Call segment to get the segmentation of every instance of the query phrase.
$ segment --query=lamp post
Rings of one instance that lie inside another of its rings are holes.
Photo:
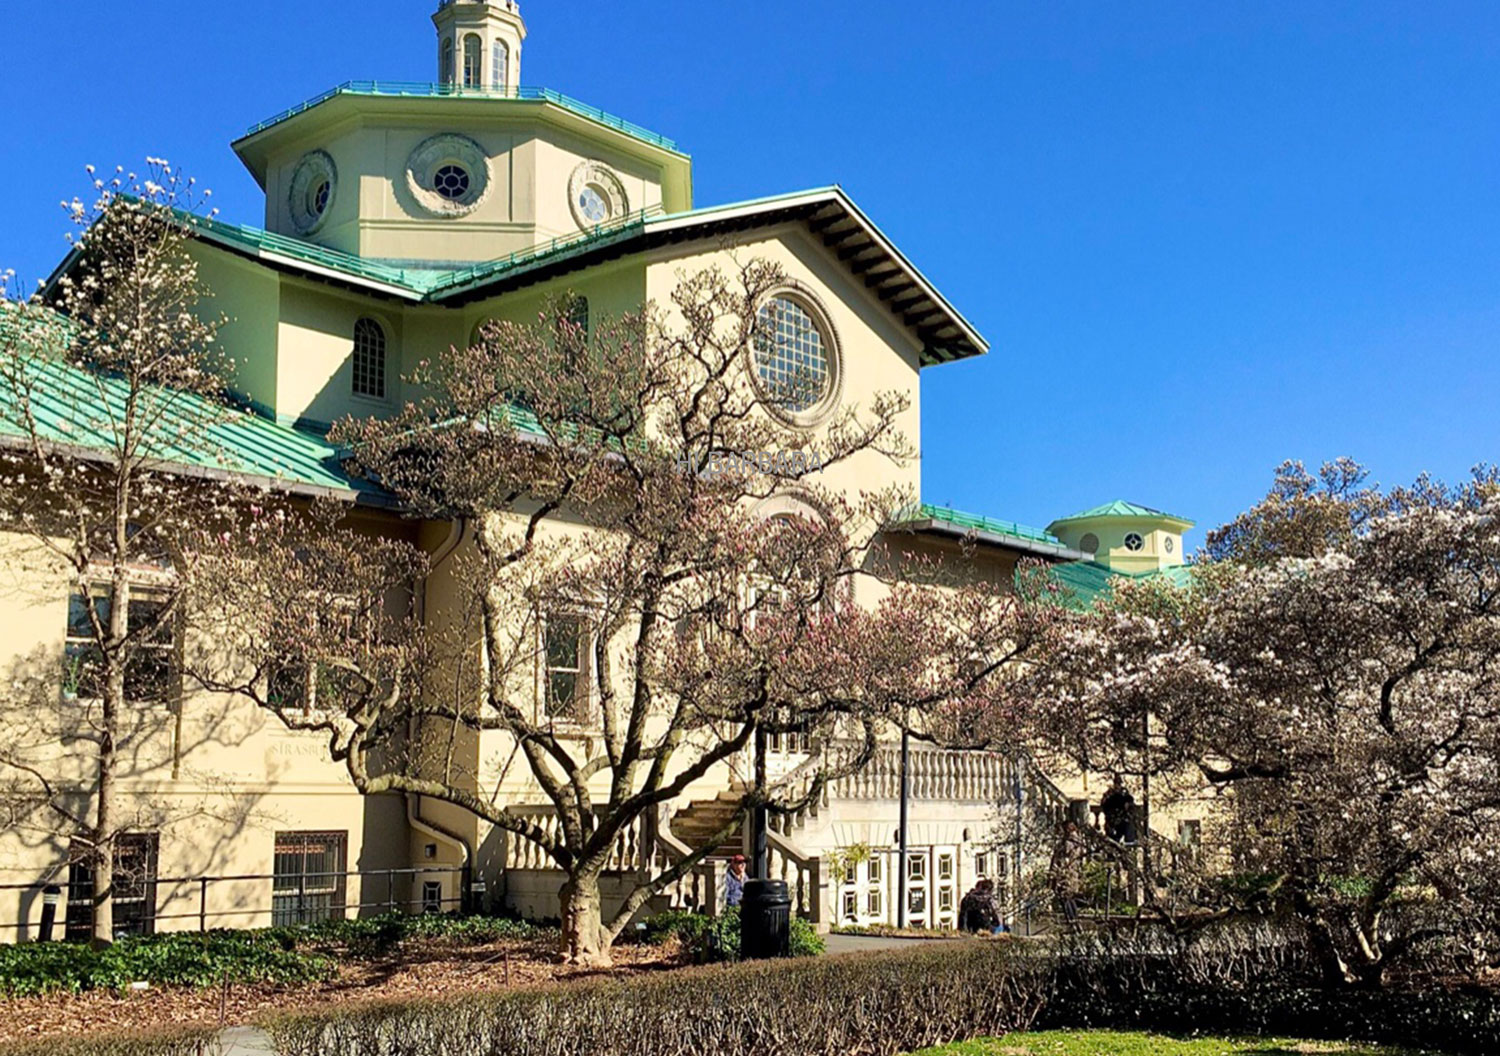
[[[755,747],[754,778],[758,799],[752,811],[751,827],[752,877],[763,881],[769,878],[768,845],[767,829],[768,815],[765,800],[765,792],[767,785],[767,737],[763,726],[758,726],[755,733]]]
[[[899,811],[897,877],[898,883],[897,927],[903,929],[906,925],[907,903],[907,857],[909,841],[910,755],[910,732],[903,729],[901,741]]]

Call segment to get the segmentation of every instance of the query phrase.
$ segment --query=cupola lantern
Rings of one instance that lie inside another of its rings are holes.
[[[513,93],[520,80],[521,47],[527,33],[516,0],[441,0],[433,18],[438,34],[439,83],[457,91],[464,90]]]

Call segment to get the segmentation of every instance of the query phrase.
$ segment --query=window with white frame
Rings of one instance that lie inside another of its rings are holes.
[[[869,915],[879,917],[882,913],[882,893],[879,889],[869,890],[867,897],[867,909]]]
[[[856,921],[858,918],[858,902],[857,893],[853,891],[845,891],[842,898],[843,918],[847,921]]]
[[[492,47],[492,69],[491,86],[494,90],[503,91],[508,87],[509,47],[504,40],[495,40]]]
[[[927,871],[927,859],[925,854],[909,854],[907,858],[907,874],[909,879],[917,881],[925,880]]]
[[[357,320],[354,330],[352,366],[352,389],[354,394],[379,399],[386,399],[386,355],[387,343],[384,329],[376,320],[367,317]]]
[[[867,876],[870,883],[874,884],[881,882],[882,876],[883,860],[879,852],[871,854],[867,864]]]
[[[545,711],[550,718],[582,723],[588,719],[590,634],[588,621],[580,615],[561,613],[547,616],[543,626],[543,690]]]
[[[466,35],[463,42],[463,88],[483,88],[482,69],[482,41],[479,35],[471,33]]]
[[[954,856],[951,854],[939,854],[937,870],[939,880],[949,880],[953,879],[954,873]]]

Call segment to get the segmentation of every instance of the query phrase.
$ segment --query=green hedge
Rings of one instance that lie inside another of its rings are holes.
[[[0,1056],[210,1056],[220,1050],[216,1041],[217,1028],[177,1028],[137,1034],[122,1034],[81,1038],[63,1038],[55,1037],[0,1044]]]
[[[1044,958],[1024,955],[1007,942],[976,942],[908,951],[691,968],[665,974],[415,1003],[386,1003],[274,1018],[264,1023],[282,1056],[541,1056],[577,1053],[606,1053],[612,1056],[813,1056],[889,1056],[976,1035],[998,1035],[1025,1028],[1044,1001],[1051,978]]]
[[[159,986],[208,987],[224,982],[293,984],[325,979],[335,974],[335,956],[377,957],[403,942],[414,940],[446,940],[469,944],[483,944],[506,939],[528,939],[548,934],[534,925],[501,918],[394,914],[372,918],[328,921],[310,925],[253,930],[223,930],[204,933],[176,932],[122,940],[100,951],[75,942],[26,943],[0,946],[0,994],[12,996],[124,988],[139,980]]]
[[[733,907],[717,918],[686,911],[672,911],[660,914],[646,922],[645,941],[661,945],[674,938],[697,963],[714,963],[740,960],[741,921],[738,907]],[[790,952],[793,957],[807,957],[821,955],[825,950],[825,942],[812,925],[803,919],[793,916],[790,928]]]

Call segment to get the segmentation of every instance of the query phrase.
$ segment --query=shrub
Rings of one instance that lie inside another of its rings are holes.
[[[1017,944],[995,942],[848,956],[698,967],[664,974],[471,996],[453,1000],[379,1004],[268,1018],[263,1024],[281,1056],[470,1056],[551,1056],[558,1053],[609,1053],[615,1056],[675,1056],[686,1052],[733,1056],[777,1056],[813,1054],[887,1056],[983,1034],[1002,1034],[1026,1028],[1045,997],[1050,975],[1044,958],[1027,955]]]
[[[645,941],[661,945],[674,938],[692,959],[700,964],[740,960],[740,922],[739,908],[733,907],[717,918],[686,911],[670,911],[651,918],[646,924]],[[822,954],[825,949],[824,940],[806,920],[792,916],[790,930],[790,952],[793,957],[810,957]]]
[[[0,1056],[203,1056],[220,1051],[215,1044],[216,1027],[175,1027],[144,1033],[118,1033],[75,1038],[55,1037],[0,1043]]]
[[[100,951],[72,943],[27,943],[0,947],[0,992],[11,996],[124,988],[137,981],[146,981],[157,985],[206,987],[226,981],[237,983],[300,983],[326,978],[334,972],[334,961],[320,954],[297,950],[276,931],[216,931],[204,933],[175,933],[124,939]]]
[[[533,925],[501,918],[394,914],[378,917],[256,930],[221,930],[204,933],[176,932],[122,940],[101,951],[70,942],[30,943],[0,946],[0,994],[15,996],[100,989],[122,989],[139,980],[162,986],[207,987],[227,982],[293,984],[326,979],[335,973],[334,950],[353,957],[381,955],[404,941],[439,939],[468,944],[481,944],[507,939],[526,939],[545,934]]]

